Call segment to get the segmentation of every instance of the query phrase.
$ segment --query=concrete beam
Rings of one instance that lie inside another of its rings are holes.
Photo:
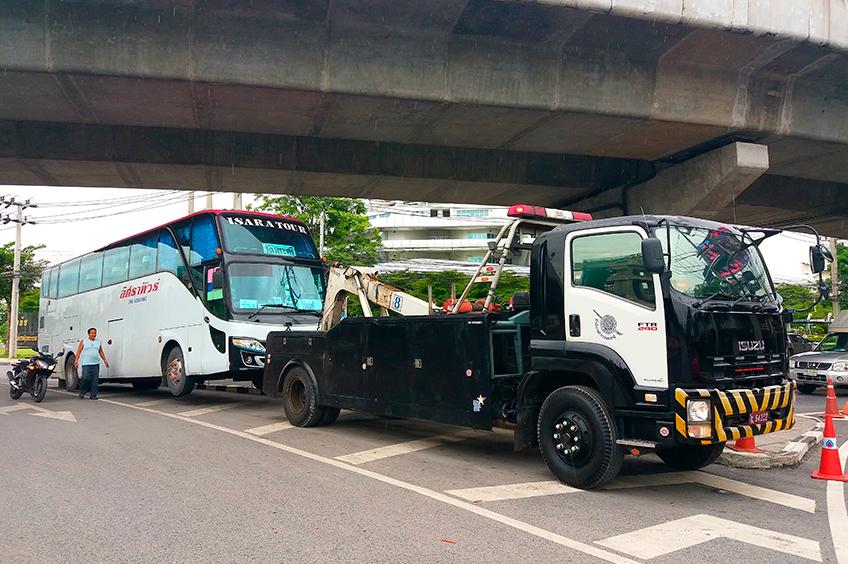
[[[765,145],[736,142],[714,150],[659,172],[655,177],[626,191],[627,209],[629,213],[665,213],[697,216],[707,218],[716,218],[755,181],[767,171],[769,166],[768,149]]]

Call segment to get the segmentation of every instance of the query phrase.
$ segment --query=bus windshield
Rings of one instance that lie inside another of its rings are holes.
[[[301,223],[280,217],[261,216],[244,214],[222,214],[220,221],[225,249],[232,253],[241,253],[260,254],[268,256],[292,257],[316,260],[320,258],[307,228]]]
[[[231,263],[227,270],[230,288],[231,306],[234,311],[253,312],[263,307],[270,307],[272,312],[280,309],[292,311],[321,311],[325,292],[323,269],[318,267],[298,266],[282,264],[256,263]]]
[[[710,229],[670,225],[657,229],[656,236],[661,241],[666,252],[670,241],[671,265],[671,286],[679,292],[697,298],[737,300],[741,299],[769,303],[774,301],[773,289],[763,260],[758,249],[751,240],[726,228]]]

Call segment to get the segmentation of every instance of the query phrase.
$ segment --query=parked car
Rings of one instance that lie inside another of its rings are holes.
[[[804,394],[812,394],[816,388],[827,384],[828,379],[832,379],[835,386],[848,386],[848,332],[829,333],[812,351],[795,354],[789,360],[789,376],[797,381],[799,391]]]
[[[815,347],[815,343],[802,335],[794,333],[788,333],[788,342],[787,346],[789,355],[790,356],[804,352],[810,351]]]

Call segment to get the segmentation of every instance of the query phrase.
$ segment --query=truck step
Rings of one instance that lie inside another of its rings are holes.
[[[636,439],[617,439],[616,444],[620,445],[634,447],[655,449],[658,443],[653,441],[642,440]]]

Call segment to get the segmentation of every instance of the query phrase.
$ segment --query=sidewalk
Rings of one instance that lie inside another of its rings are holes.
[[[822,435],[823,423],[814,417],[797,415],[794,427],[788,430],[769,434],[756,436],[756,447],[761,449],[762,453],[742,453],[726,448],[716,463],[733,467],[765,469],[786,466],[798,466],[812,446],[820,442]]]

